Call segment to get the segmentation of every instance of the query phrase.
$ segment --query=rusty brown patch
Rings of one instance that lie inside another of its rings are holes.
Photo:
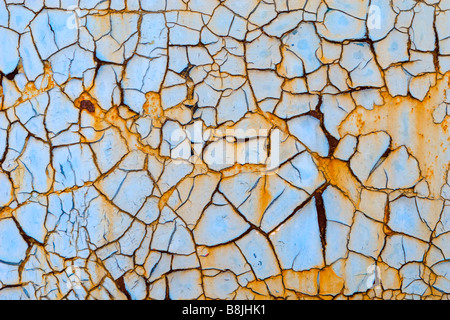
[[[82,100],[80,103],[80,109],[82,110],[84,109],[91,113],[95,112],[95,106],[91,101],[87,100]]]
[[[324,204],[323,202],[322,193],[324,186],[315,192],[313,195],[315,199],[316,208],[320,235],[323,249],[324,248],[326,247],[326,226],[327,222]]]
[[[94,113],[98,106],[98,109],[101,109],[98,105],[97,101],[88,93],[87,92],[83,92],[74,102],[75,107],[79,108],[81,110],[85,110],[91,113]]]

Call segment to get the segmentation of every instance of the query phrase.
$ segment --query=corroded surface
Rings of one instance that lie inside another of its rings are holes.
[[[448,299],[450,291],[450,14],[450,0],[127,0],[0,0],[0,299]]]

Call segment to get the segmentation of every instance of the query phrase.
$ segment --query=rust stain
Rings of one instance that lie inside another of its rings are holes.
[[[285,133],[289,133],[286,121],[281,119],[275,115],[268,112],[261,112],[263,111],[259,112],[268,120],[273,124],[280,130]]]
[[[262,181],[259,182],[260,186],[258,188],[258,194],[257,198],[259,201],[257,205],[257,212],[259,216],[257,217],[258,224],[260,223],[266,210],[273,198],[270,192],[269,191],[270,187],[270,183],[268,177],[264,176]]]
[[[101,138],[103,134],[103,130],[107,127],[107,123],[105,123],[104,118],[104,112],[98,104],[98,103],[88,92],[83,92],[74,102],[74,106],[79,109],[82,117],[85,117],[83,121],[83,125],[91,127],[95,130],[95,135],[90,139],[95,141]],[[83,142],[88,142],[83,137]]]
[[[82,110],[84,109],[91,113],[95,112],[95,106],[91,101],[87,100],[82,100],[80,103],[80,109]]]
[[[250,282],[247,285],[247,287],[255,292],[264,296],[268,296],[269,294],[267,286],[265,282],[264,281],[260,281],[257,280]]]
[[[43,62],[44,66],[44,74],[42,75],[41,86],[38,90],[36,87],[35,83],[31,82],[27,82],[24,89],[21,93],[21,96],[17,100],[14,105],[15,106],[36,97],[42,93],[50,90],[56,86],[52,76],[52,72],[50,64],[48,61]],[[20,65],[17,71],[21,73],[24,73],[22,65]],[[3,87],[1,91],[1,95],[3,95]]]
[[[448,85],[450,73],[447,73],[442,79],[437,81],[436,85],[430,89],[429,95],[422,102],[409,96],[392,98],[387,92],[381,93],[385,102],[383,106],[376,106],[371,110],[367,110],[361,107],[357,107],[340,126],[339,131],[340,135],[352,134],[357,136],[379,131],[386,131],[392,137],[392,150],[405,144],[409,153],[418,160],[421,173],[429,184],[431,197],[439,199],[441,188],[446,178],[448,166],[450,140],[448,135],[449,117],[446,117],[442,123],[436,124],[433,119],[433,111],[445,98],[445,90]]]
[[[159,200],[158,205],[159,210],[161,211],[167,203],[170,198],[172,194],[176,189],[176,186],[175,186],[171,188],[162,195]]]
[[[265,164],[241,164],[237,163],[232,166],[228,168],[221,170],[221,172],[223,175],[223,177],[230,177],[236,175],[240,173],[249,172],[254,172],[258,173],[262,172],[266,170],[266,168]]]
[[[7,206],[3,206],[5,207],[0,208],[0,219],[8,218],[13,217],[13,209]]]
[[[159,93],[155,92],[148,92],[146,95],[146,101],[143,106],[143,107],[145,114],[150,115],[152,119],[152,125],[157,128],[161,128],[164,121],[164,112],[161,105],[161,97]]]
[[[343,191],[355,204],[359,203],[359,196],[362,185],[356,178],[353,174],[347,162],[338,159],[330,158],[325,158],[321,157],[314,153],[313,152],[313,157],[319,169],[323,174],[328,182]]]
[[[319,269],[312,269],[310,270],[302,271],[284,270],[283,273],[284,283],[290,283],[288,287],[304,294],[307,294],[309,299],[310,296],[317,295],[318,291],[318,283],[317,279],[318,279]]]
[[[335,295],[340,293],[343,288],[344,284],[344,280],[335,273],[332,267],[326,267],[319,272],[319,294],[328,295]]]
[[[83,92],[74,102],[75,107],[79,108],[81,110],[85,110],[89,112],[90,113],[95,113],[96,109],[101,109],[99,106],[97,101],[87,92]]]

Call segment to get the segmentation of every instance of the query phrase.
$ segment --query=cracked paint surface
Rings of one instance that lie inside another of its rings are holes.
[[[0,299],[449,299],[450,287],[450,0],[0,0]]]

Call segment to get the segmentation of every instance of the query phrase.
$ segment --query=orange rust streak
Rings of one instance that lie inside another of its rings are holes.
[[[319,169],[324,175],[326,179],[330,184],[334,185],[344,192],[355,204],[359,203],[359,197],[360,191],[362,187],[359,181],[355,177],[349,167],[348,163],[344,161],[337,159],[331,158],[324,158],[317,155],[318,154],[312,154]]]
[[[161,97],[159,93],[152,92],[148,92],[146,95],[146,101],[143,106],[144,112],[152,117],[152,125],[157,128],[161,128],[162,124],[164,121],[164,112],[161,106]]]
[[[341,137],[349,133],[356,136],[378,131],[386,131],[392,138],[392,150],[405,144],[409,153],[418,160],[422,176],[424,176],[430,187],[430,197],[440,198],[440,190],[445,181],[448,168],[448,164],[450,141],[448,130],[450,120],[447,116],[441,124],[435,124],[433,118],[433,111],[445,98],[445,90],[448,86],[450,71],[430,89],[429,93],[423,102],[417,100],[411,97],[397,97],[393,98],[386,92],[382,93],[385,103],[381,106],[375,106],[373,110],[367,110],[361,107],[356,108],[343,122],[339,129]]]

